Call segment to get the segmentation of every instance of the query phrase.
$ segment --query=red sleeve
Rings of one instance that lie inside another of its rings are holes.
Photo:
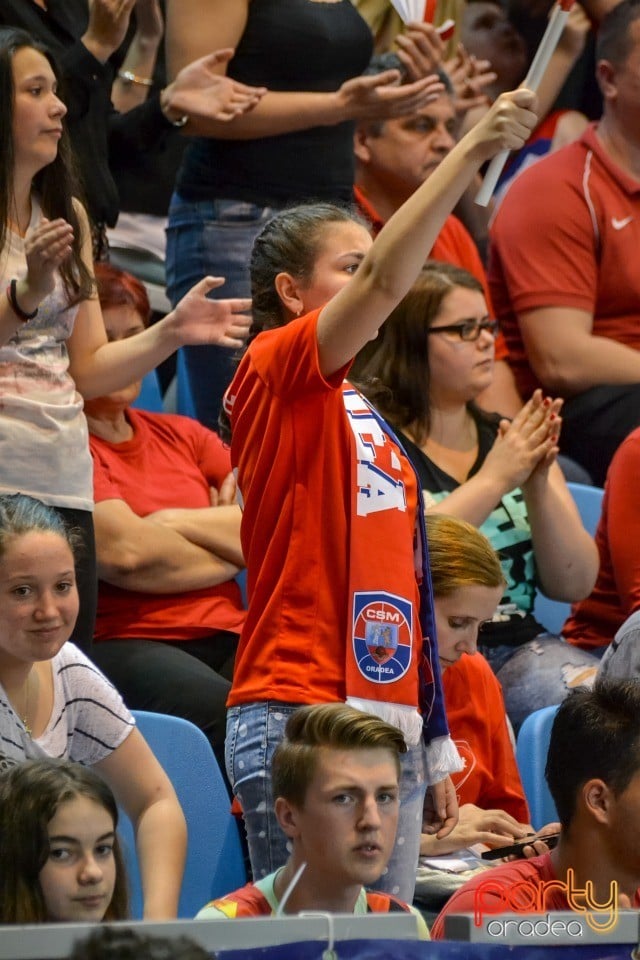
[[[483,805],[488,809],[501,809],[511,815],[520,823],[529,824],[530,816],[506,720],[506,712],[501,685],[492,672],[487,679],[493,689],[488,695],[491,729],[491,745],[492,749],[491,762],[494,778],[483,799]]]
[[[638,547],[640,540],[640,508],[637,495],[637,479],[640,475],[640,430],[635,430],[619,447],[611,463],[607,478],[607,524],[606,533],[616,586],[625,615],[629,615],[640,608],[640,551]]]
[[[196,439],[196,458],[198,466],[207,480],[210,486],[218,488],[231,470],[230,449],[214,431],[208,429],[195,421],[192,422],[197,425],[198,430]]]
[[[517,313],[537,308],[553,306],[571,307],[594,312],[598,281],[598,268],[594,230],[580,186],[580,179],[570,165],[577,166],[579,174],[583,164],[584,150],[573,146],[540,161],[516,178],[502,202],[491,229],[490,281],[496,304],[505,298],[492,286],[496,282],[504,283],[512,309]]]
[[[464,655],[457,663],[446,670],[443,676],[446,709],[451,734],[465,763],[463,771],[452,776],[460,804],[472,803],[483,809],[500,809],[508,813],[521,823],[529,823],[530,817],[508,729],[501,686],[482,654]]]
[[[106,500],[111,500],[115,499],[122,500],[124,499],[119,487],[112,477],[107,464],[101,457],[99,453],[90,442],[90,446],[93,462],[93,471],[94,501],[96,504]]]
[[[317,323],[321,308],[302,317],[294,319],[284,326],[259,335],[249,348],[255,370],[273,394],[282,397],[290,395],[298,397],[316,391],[333,390],[339,387],[347,373],[350,363],[327,379],[323,377],[319,365],[317,341]]]

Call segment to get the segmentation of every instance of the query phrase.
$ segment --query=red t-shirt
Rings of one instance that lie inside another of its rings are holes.
[[[501,809],[513,816],[519,823],[529,823],[529,814],[507,726],[501,686],[485,659],[479,654],[471,656],[465,654],[442,674],[447,717],[451,734],[465,765],[462,771],[451,775],[460,804],[472,803],[483,809]]]
[[[352,437],[343,401],[342,386],[347,366],[325,381],[319,369],[316,334],[318,310],[277,329],[263,332],[250,345],[227,392],[225,406],[230,412],[233,437],[231,452],[244,505],[241,537],[248,573],[249,609],[237,652],[229,705],[268,700],[299,703],[325,702],[345,699],[345,644],[352,641],[349,620],[349,555],[352,471]],[[418,483],[409,463],[395,446],[406,493],[407,510],[398,516],[398,534],[413,542]],[[380,543],[380,555],[371,557],[372,570],[384,569],[385,547]],[[414,675],[417,698],[417,662],[413,655],[409,675]],[[415,611],[419,606],[418,587],[413,584]]]
[[[120,443],[111,443],[91,435],[90,446],[94,464],[94,498],[96,503],[116,499],[124,501],[141,518],[160,509],[175,507],[207,507],[211,506],[210,487],[218,487],[231,469],[229,452],[217,435],[191,418],[173,415],[153,413],[128,408],[127,417],[134,431],[133,439]],[[216,587],[174,594],[151,594],[125,590],[100,580],[95,635],[95,641],[117,638],[134,638],[184,640],[206,636],[221,630],[240,632],[245,618],[238,584],[232,580]]]
[[[482,914],[491,915],[513,912],[513,905],[519,905],[531,916],[530,908],[532,891],[523,884],[531,884],[537,889],[540,884],[558,880],[549,853],[528,859],[521,859],[499,865],[472,878],[450,897],[431,929],[431,939],[444,939],[444,920],[447,915],[470,913],[475,913],[477,891],[479,887],[489,884],[482,892],[479,905]],[[544,913],[556,911],[568,911],[570,907],[566,894],[555,885],[544,890]],[[633,907],[638,907],[640,891],[636,891]]]
[[[607,476],[600,520],[595,537],[599,553],[600,565],[596,583],[590,596],[574,605],[571,616],[564,627],[563,634],[568,641],[584,648],[600,647],[609,643],[625,620],[640,607],[640,507],[637,494],[637,484],[640,473],[640,428],[633,431],[620,445],[613,458]]]
[[[437,917],[431,929],[431,939],[444,939],[444,920],[447,915],[466,913],[475,913],[476,901],[476,890],[489,881],[494,885],[502,886],[507,895],[511,895],[511,891],[515,884],[530,883],[537,888],[540,883],[557,880],[549,853],[528,859],[521,859],[499,865],[472,878],[451,896]],[[481,905],[483,914],[499,914],[513,911],[500,895],[496,886],[483,890]],[[545,895],[545,911],[560,911],[569,909],[569,903],[564,893],[553,887]],[[523,906],[528,906],[531,901],[526,889],[520,888]],[[513,902],[517,903],[518,887],[513,893]]]
[[[551,307],[577,308],[593,315],[593,332],[640,350],[640,323],[637,316],[640,299],[640,272],[637,268],[637,254],[640,247],[640,183],[622,170],[603,149],[593,125],[577,141],[544,158],[516,178],[507,193],[492,223],[488,274],[492,301],[506,341],[519,392],[526,398],[540,385],[528,361],[518,322],[518,314],[538,308]]]
[[[489,311],[493,313],[489,287],[484,267],[474,240],[464,225],[458,218],[451,214],[447,219],[430,252],[429,258],[452,264],[466,270],[478,279],[483,287]],[[384,225],[384,223],[371,203],[359,187],[354,186],[354,199],[356,204],[367,219],[371,222],[374,236],[378,234]],[[504,360],[509,356],[503,334],[499,331],[495,341],[495,359]]]

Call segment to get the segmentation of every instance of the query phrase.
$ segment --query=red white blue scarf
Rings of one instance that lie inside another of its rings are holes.
[[[419,743],[421,734],[427,744],[449,734],[445,710],[437,643],[422,493],[418,478],[393,431],[361,394],[345,383],[342,394],[353,439],[350,541],[350,575],[351,641],[346,644],[346,699],[354,706],[373,713],[400,728],[409,744]],[[415,519],[409,515],[402,460],[415,477],[417,506]],[[418,691],[414,657],[418,657]],[[419,608],[416,603],[416,582],[419,594]]]

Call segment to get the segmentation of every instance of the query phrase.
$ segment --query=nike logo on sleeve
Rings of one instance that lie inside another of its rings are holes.
[[[618,231],[622,229],[630,223],[634,219],[633,216],[629,216],[623,219],[620,219],[613,217],[611,221],[613,228]]]

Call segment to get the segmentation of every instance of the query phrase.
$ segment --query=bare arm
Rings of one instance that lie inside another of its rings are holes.
[[[80,393],[87,399],[106,395],[124,387],[139,379],[182,345],[188,343],[213,343],[233,347],[241,346],[250,326],[250,317],[244,312],[250,308],[250,300],[208,300],[205,294],[223,284],[222,278],[207,277],[193,288],[166,317],[139,334],[124,340],[108,343],[98,299],[93,298],[81,302],[71,336],[68,341],[71,374]],[[90,232],[85,228],[86,239],[83,253],[86,264],[91,265]],[[82,215],[86,222],[86,215],[82,209]]]
[[[323,375],[329,376],[341,368],[371,339],[414,282],[446,219],[463,191],[482,163],[504,147],[517,148],[525,141],[536,122],[536,116],[529,107],[535,103],[534,95],[524,89],[501,96],[483,120],[460,141],[432,174],[388,221],[370,249],[352,280],[324,307],[319,316],[317,331],[320,365]]]
[[[176,918],[186,855],[187,832],[184,816],[170,781],[139,731],[134,729],[123,743],[106,758],[94,765],[107,782],[134,825],[144,898],[144,920],[163,920]]]
[[[544,307],[521,313],[518,318],[526,350],[532,369],[546,389],[567,396],[601,384],[620,384],[640,382],[640,353],[632,348],[608,338],[596,336],[592,333],[593,317],[589,312],[573,308],[559,307]]]
[[[131,73],[136,78],[151,80],[155,68],[158,51],[162,40],[164,24],[158,0],[136,0],[135,14],[136,18],[136,31],[132,39],[121,67],[119,74]],[[121,76],[116,76],[112,89],[112,103],[119,112],[125,112],[145,101],[148,95],[150,87],[142,83],[129,81]]]
[[[198,545],[168,526],[156,522],[150,517],[142,518],[136,515],[124,501],[113,499],[99,502],[95,507],[94,518],[96,538],[98,574],[101,579],[123,589],[153,594],[176,593],[216,586],[233,578],[240,567],[217,556],[203,545]]]
[[[542,467],[535,471],[522,487],[527,510],[538,577],[543,592],[552,599],[569,602],[574,602],[587,596],[595,584],[599,563],[598,553],[593,539],[584,528],[577,508],[558,465],[553,462],[548,469]]]
[[[239,506],[234,505],[200,508],[167,508],[149,515],[148,519],[177,533],[191,543],[199,546],[234,565],[238,568],[245,566],[240,540],[240,528],[242,513]]]

